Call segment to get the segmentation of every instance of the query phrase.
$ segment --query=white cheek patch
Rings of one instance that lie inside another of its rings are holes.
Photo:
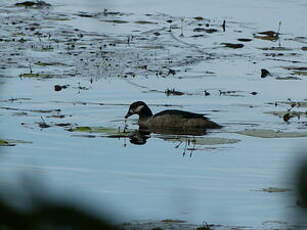
[[[133,108],[132,110],[131,108],[129,111],[130,114],[133,114],[134,112]]]
[[[142,105],[138,106],[135,110],[136,113],[139,113],[142,109],[144,106],[145,105]]]

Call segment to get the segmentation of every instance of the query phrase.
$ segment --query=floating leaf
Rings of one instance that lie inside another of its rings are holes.
[[[269,188],[264,188],[260,191],[272,193],[275,192],[287,192],[292,190],[290,189],[285,188],[271,187],[267,187]]]
[[[205,32],[205,28],[197,27],[198,28],[194,28],[193,31],[194,32]]]
[[[39,61],[33,64],[36,64],[34,65],[45,66],[65,66],[66,64],[59,62],[43,62]]]
[[[32,142],[20,140],[8,139],[0,139],[0,146],[15,146],[17,144],[28,144],[32,143]]]
[[[204,18],[200,16],[196,16],[195,18],[194,16],[194,19],[200,21],[204,20]]]
[[[301,71],[295,71],[292,73],[290,73],[294,75],[307,76],[307,72]]]
[[[259,49],[267,51],[269,50],[270,51],[289,51],[294,50],[292,48],[280,47],[267,47],[263,48],[259,48]]]
[[[258,32],[258,34],[260,34],[270,36],[274,36],[278,35],[278,33],[274,31],[265,31],[263,32]]]
[[[220,43],[226,47],[235,49],[239,48],[243,48],[244,46],[245,45],[238,43],[240,44],[230,43]]]
[[[0,139],[0,146],[12,146],[15,144],[10,144],[8,141]]]
[[[123,20],[116,19],[112,20],[103,20],[103,22],[114,23],[120,24],[129,23],[129,21]]]
[[[213,33],[218,32],[218,30],[213,28],[209,28],[211,29],[205,29],[205,32],[208,33]]]
[[[185,223],[187,222],[183,220],[169,219],[163,219],[165,220],[161,220],[161,222],[166,223]]]
[[[124,132],[120,130],[115,128],[99,127],[98,127],[80,126],[72,128],[66,130],[72,132],[77,132],[94,133],[99,133],[107,135],[107,137],[126,137],[130,136],[131,133],[127,131]]]
[[[254,38],[264,40],[271,41],[275,41],[279,39],[279,36],[254,36]]]
[[[200,145],[210,145],[229,144],[234,144],[240,142],[240,140],[238,139],[232,139],[216,137],[195,137],[177,136],[160,136],[160,138],[161,138],[168,141],[174,142],[183,141],[181,142],[190,141],[191,144]]]
[[[15,4],[16,7],[23,7],[40,8],[49,7],[52,5],[50,4],[45,2],[41,0],[39,1],[27,1],[16,3]]]
[[[238,131],[234,132],[234,133],[242,135],[257,137],[266,138],[292,138],[303,137],[307,137],[307,132],[285,132],[267,129],[248,129],[246,130]]]
[[[67,21],[72,20],[68,17],[64,16],[56,16],[50,17],[52,16],[48,16],[43,18],[46,20],[55,21]]]
[[[252,39],[244,38],[240,38],[236,40],[243,42],[248,42],[252,41]]]
[[[159,24],[156,22],[142,20],[138,20],[140,21],[136,21],[133,23],[140,24]]]
[[[286,77],[277,77],[274,79],[279,80],[303,80],[301,78],[292,76],[288,76]]]
[[[43,73],[22,73],[24,74],[20,74],[19,77],[28,78],[52,78],[53,76],[49,74]]]

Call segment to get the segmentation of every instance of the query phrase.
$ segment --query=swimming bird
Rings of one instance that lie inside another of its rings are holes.
[[[147,104],[142,101],[136,101],[130,105],[129,109],[126,115],[125,114],[125,119],[135,114],[139,115],[138,126],[139,124],[140,129],[145,130],[161,130],[188,131],[192,130],[196,130],[217,129],[222,128],[222,126],[210,120],[202,114],[194,113],[185,111],[177,110],[165,110],[158,113],[157,112],[154,116]]]

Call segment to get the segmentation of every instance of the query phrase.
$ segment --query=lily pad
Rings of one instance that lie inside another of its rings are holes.
[[[275,192],[287,192],[292,190],[290,189],[285,188],[271,187],[267,187],[269,188],[264,188],[260,191],[272,193]]]
[[[49,74],[43,73],[22,73],[24,74],[20,74],[19,77],[28,78],[52,78],[53,76]]]
[[[44,47],[36,47],[32,48],[33,51],[42,52],[50,52],[54,51],[54,48],[51,46],[46,46]]]
[[[58,62],[43,62],[39,61],[35,63],[35,65],[44,66],[65,66],[66,64]]]
[[[245,130],[239,131],[234,132],[234,133],[242,135],[255,137],[268,138],[292,138],[303,137],[307,137],[307,132],[286,132],[273,130],[267,129],[249,129]]]
[[[161,220],[161,222],[166,223],[185,223],[187,222],[183,220],[173,219],[163,219],[165,220]]]
[[[294,50],[292,48],[284,47],[267,47],[263,48],[259,48],[259,49],[267,51],[269,50],[270,51],[289,51]]]
[[[197,145],[211,145],[228,144],[232,144],[240,142],[240,140],[238,139],[232,139],[216,137],[194,137],[176,136],[160,136],[160,138],[161,138],[168,141],[175,142],[181,141],[183,142],[188,141],[192,144]]]
[[[49,16],[48,16],[44,18],[45,20],[58,21],[67,21],[72,20],[68,17],[63,15],[64,16],[51,16],[53,17]]]
[[[306,76],[307,76],[307,72],[305,71],[295,71],[291,74],[295,75]]]
[[[12,146],[15,144],[10,144],[8,141],[0,139],[0,146]]]
[[[286,77],[277,77],[274,79],[279,80],[301,80],[301,78],[292,76],[288,76]]]
[[[28,144],[32,143],[32,142],[20,140],[6,139],[0,139],[0,146],[15,146],[17,144],[24,144],[22,143]]]
[[[120,24],[129,23],[129,21],[123,20],[116,19],[112,20],[103,20],[103,22],[114,23]]]
[[[253,40],[249,38],[240,38],[236,40],[243,42],[249,42]]]
[[[193,18],[196,19],[194,20],[201,21],[206,19],[200,16],[197,16]]]
[[[273,36],[267,35],[265,36],[254,36],[254,38],[264,40],[271,41],[275,41],[279,39],[279,36]]]
[[[130,132],[126,131],[123,131],[115,128],[101,127],[95,127],[83,126],[79,126],[73,128],[67,129],[67,131],[74,132],[94,133],[98,133],[107,135],[107,137],[128,137],[130,136]]]
[[[49,7],[52,5],[43,1],[35,1],[37,2],[31,1],[25,1],[23,2],[15,3],[15,6],[18,7],[28,7],[40,9],[45,7]]]
[[[236,49],[245,47],[244,46],[244,45],[240,43],[220,43],[226,47]]]

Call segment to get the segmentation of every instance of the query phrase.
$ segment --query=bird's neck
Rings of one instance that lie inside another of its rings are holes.
[[[139,118],[143,120],[143,119],[147,119],[153,116],[153,114],[149,107],[146,105],[145,105],[139,113]]]

